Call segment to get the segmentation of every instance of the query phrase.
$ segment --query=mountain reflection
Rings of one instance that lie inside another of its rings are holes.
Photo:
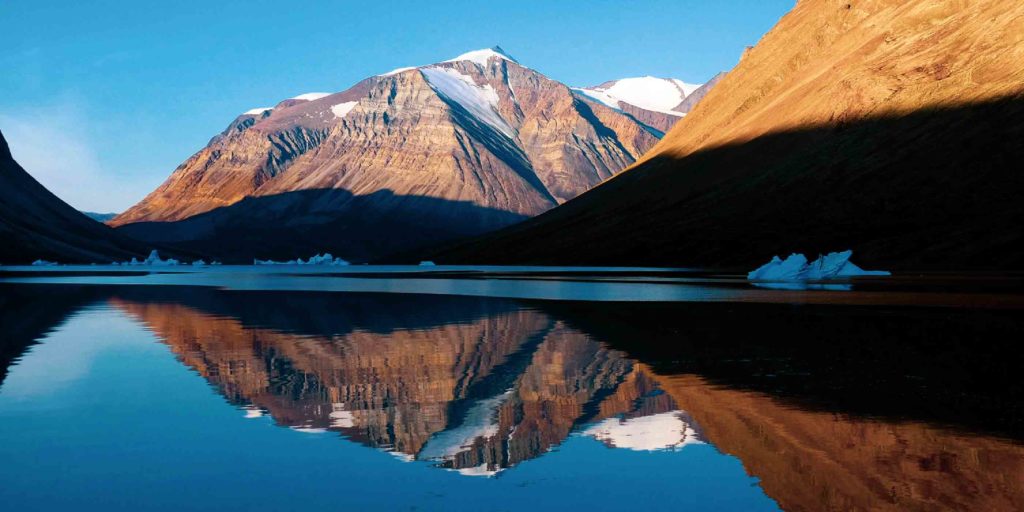
[[[181,287],[61,287],[0,284],[1,367],[57,328],[72,313],[102,301],[142,323],[239,410],[239,418],[269,416],[279,425],[303,432],[338,435],[405,460],[420,460],[469,475],[492,475],[553,450],[571,436],[586,436],[608,447],[610,464],[641,451],[680,450],[701,442],[738,459],[767,495],[786,510],[1024,510],[1024,453],[1019,372],[1024,356],[1016,349],[1024,317],[1014,310],[716,304],[528,303],[492,298],[359,294],[236,291]]]
[[[237,318],[213,315],[181,304],[111,299],[115,306],[144,323],[185,363],[214,385],[230,402],[244,409],[248,418],[268,412],[278,424],[306,432],[334,432],[371,447],[385,449],[406,460],[427,460],[468,475],[490,475],[545,453],[579,429],[609,446],[637,450],[677,449],[702,440],[701,428],[659,387],[655,378],[619,351],[611,350],[537,310],[514,308],[474,318],[427,327],[406,328],[400,311],[388,310],[393,326],[372,322],[370,328],[355,326],[350,332],[332,335],[311,335],[243,325]]]

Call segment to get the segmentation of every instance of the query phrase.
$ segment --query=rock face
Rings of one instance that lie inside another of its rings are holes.
[[[354,261],[444,239],[496,229],[540,213],[575,197],[626,167],[658,141],[648,127],[622,112],[578,98],[568,87],[522,65],[497,49],[472,52],[446,62],[373,76],[340,93],[302,95],[271,107],[249,110],[180,167],[157,190],[109,223],[144,239],[178,243],[226,259],[289,258],[325,250]]]
[[[674,78],[640,77],[609,81],[593,87],[574,89],[579,96],[593,102],[597,102],[618,110],[663,133],[668,131],[699,102],[725,74],[721,72],[706,84],[690,84]]]
[[[752,268],[775,254],[802,252],[814,254],[852,248],[866,266],[881,268],[1024,268],[1024,201],[1024,183],[1020,169],[1024,150],[1024,4],[1009,0],[971,2],[914,0],[801,0],[681,122],[638,164],[598,188],[542,216],[482,240],[427,257],[442,262],[694,265]]]
[[[0,132],[0,241],[0,264],[26,264],[38,259],[67,263],[106,262],[129,259],[134,256],[143,257],[150,248],[104,225],[90,219],[59,199],[34,179],[14,160],[6,141]]]

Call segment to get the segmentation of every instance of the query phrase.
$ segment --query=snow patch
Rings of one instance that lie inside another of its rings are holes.
[[[610,418],[600,422],[584,431],[583,435],[591,436],[611,447],[640,451],[676,450],[690,444],[703,444],[697,432],[683,418],[679,410],[652,415],[626,419]]]
[[[464,53],[452,59],[447,60],[442,62],[448,62],[469,61],[482,66],[486,66],[491,58],[496,58],[518,63],[516,60],[506,53],[498,45],[492,48],[476,50]]]
[[[409,67],[401,67],[377,76],[383,77],[390,76],[401,73],[407,71],[417,69],[416,65]]]
[[[342,118],[354,108],[358,103],[358,101],[348,101],[350,102],[345,102],[335,105],[333,105],[330,109],[334,115],[338,118]]]
[[[791,281],[824,280],[839,278],[861,276],[887,276],[892,275],[887,271],[866,271],[849,261],[853,250],[846,251],[829,253],[810,263],[804,254],[793,253],[784,260],[775,255],[772,260],[758,268],[748,273],[747,279],[753,281]]]
[[[610,87],[604,88],[581,88],[575,90],[612,108],[620,108],[619,101],[647,110],[681,117],[685,114],[671,110],[702,85],[700,84],[690,84],[677,79],[668,79],[646,76],[645,77],[627,78],[614,81]]]
[[[333,93],[319,92],[313,92],[302,94],[289,99],[296,100],[313,101],[330,95]]]
[[[243,113],[243,115],[261,115],[267,111],[273,110],[273,107],[262,107],[258,108],[251,109]]]
[[[499,98],[494,88],[489,84],[481,86],[476,84],[472,77],[463,74],[451,68],[435,67],[428,67],[420,70],[424,77],[436,92],[449,100],[458,104],[475,117],[509,137],[513,138],[513,130],[497,112]]]

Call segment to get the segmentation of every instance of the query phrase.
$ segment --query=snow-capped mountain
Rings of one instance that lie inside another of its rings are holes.
[[[696,104],[725,73],[721,73],[706,84],[691,84],[675,78],[661,78],[650,76],[612,80],[593,87],[573,89],[581,96],[633,116],[640,121],[665,133]]]
[[[275,105],[248,110],[175,171],[156,191],[110,222],[137,237],[177,243],[228,258],[287,258],[328,250],[347,259],[362,259],[418,245],[499,228],[545,211],[578,195],[629,165],[657,142],[657,132],[625,111],[582,98],[567,86],[524,66],[497,47],[467,53],[439,63],[396,70],[367,78],[339,94],[313,93],[294,96]]]

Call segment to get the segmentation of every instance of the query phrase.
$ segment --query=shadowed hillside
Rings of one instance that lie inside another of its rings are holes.
[[[343,189],[318,189],[297,191],[268,196],[250,197],[231,205],[175,222],[142,222],[120,226],[117,231],[153,243],[165,243],[204,254],[231,263],[251,263],[253,258],[285,260],[326,252],[354,261],[362,261],[385,254],[486,232],[496,226],[507,226],[523,220],[525,216],[498,209],[482,207],[467,201],[457,201],[421,196],[399,196],[387,190],[358,197]]]
[[[145,257],[151,248],[142,243],[131,239],[100,223],[90,219],[62,201],[35,180],[14,160],[6,141],[0,132],[0,241],[0,264],[25,264],[40,258],[65,263],[109,262],[115,260],[127,260],[133,257]]]
[[[814,253],[852,248],[864,264],[893,268],[1024,268],[1024,248],[1019,227],[1024,209],[1019,200],[1024,184],[1019,171],[1024,160],[1024,4],[1008,0],[970,2],[921,0],[801,0],[667,136],[635,166],[580,197],[529,222],[497,234],[427,256],[443,262],[696,265],[749,267],[793,250]]]
[[[1024,175],[1020,171],[1024,156],[1024,95],[961,107],[927,109],[908,114],[769,134],[743,142],[702,150],[683,157],[660,155],[556,210],[498,233],[428,256],[449,263],[507,263],[746,266],[762,263],[773,255],[801,251],[811,254],[852,248],[861,263],[886,268],[1024,268]]]

